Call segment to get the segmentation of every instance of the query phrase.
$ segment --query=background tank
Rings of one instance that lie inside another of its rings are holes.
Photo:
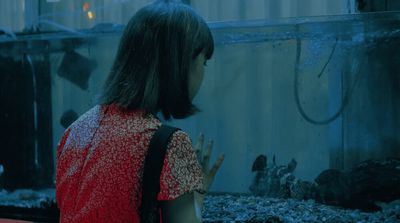
[[[212,193],[227,194],[249,194],[255,174],[252,170],[253,163],[259,155],[266,155],[266,165],[271,166],[274,155],[276,165],[285,165],[295,158],[297,165],[293,174],[300,179],[312,182],[322,171],[331,168],[348,171],[367,159],[381,159],[400,156],[399,111],[399,58],[398,53],[400,28],[398,12],[370,13],[372,1],[367,1],[366,9],[358,8],[366,14],[331,16],[326,14],[354,13],[360,2],[343,1],[339,4],[318,2],[320,9],[325,8],[324,14],[306,5],[315,5],[313,0],[301,5],[297,2],[288,7],[285,2],[263,2],[263,8],[249,2],[249,10],[240,11],[245,1],[237,1],[226,9],[233,13],[219,14],[207,8],[214,7],[210,2],[190,1],[208,20],[233,19],[237,22],[210,22],[216,45],[215,53],[206,70],[205,79],[195,102],[201,108],[202,112],[188,119],[171,123],[188,132],[194,142],[201,131],[209,139],[215,139],[213,157],[225,152],[226,158],[211,189]],[[62,1],[59,5],[42,4],[40,9],[49,13],[41,25],[42,33],[19,34],[15,36],[6,30],[0,37],[1,99],[6,106],[0,111],[2,149],[0,153],[0,163],[4,168],[0,181],[7,190],[26,188],[42,189],[54,186],[54,157],[56,145],[66,127],[77,117],[96,104],[96,98],[112,64],[123,26],[114,23],[124,23],[126,18],[110,18],[103,14],[106,24],[96,24],[88,18],[87,10],[76,18],[65,17],[52,13],[52,9],[63,6],[73,7],[82,5],[73,2]],[[277,18],[299,15],[326,15],[321,17]],[[259,19],[266,15],[271,16],[268,20],[240,21],[244,19]],[[61,24],[61,31],[49,23],[49,20]],[[131,14],[147,1],[131,7]],[[20,28],[24,22],[14,25]],[[101,9],[94,14],[100,16]],[[68,24],[75,28],[68,30]],[[396,2],[386,1],[389,5]],[[218,2],[219,7],[226,6]]]

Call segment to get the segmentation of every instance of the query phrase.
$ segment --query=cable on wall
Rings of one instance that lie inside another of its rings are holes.
[[[356,78],[353,83],[351,87],[346,91],[346,93],[342,99],[342,103],[340,107],[337,112],[330,117],[322,120],[318,120],[311,117],[307,114],[301,104],[299,94],[299,72],[300,74],[299,67],[300,61],[302,48],[301,47],[301,40],[297,38],[296,47],[296,58],[295,62],[294,83],[294,93],[296,105],[297,108],[302,117],[308,122],[312,124],[319,125],[325,125],[330,123],[337,119],[343,112],[345,108],[349,103],[350,99],[359,80],[361,76],[361,68],[364,60],[359,64]],[[325,69],[325,65],[323,69]],[[343,85],[342,88],[343,90]]]

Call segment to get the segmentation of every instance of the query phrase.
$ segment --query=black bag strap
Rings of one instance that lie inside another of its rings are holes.
[[[147,155],[146,154],[145,160],[143,178],[142,189],[142,193],[141,220],[142,223],[149,223],[160,222],[159,215],[159,209],[157,199],[157,195],[160,190],[160,177],[169,141],[173,133],[180,129],[166,125],[162,125],[155,133],[151,139]]]

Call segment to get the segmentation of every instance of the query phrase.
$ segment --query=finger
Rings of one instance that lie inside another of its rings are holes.
[[[214,164],[209,173],[208,172],[208,177],[212,182],[211,178],[212,179],[214,178],[216,173],[222,164],[223,160],[224,160],[225,156],[223,153],[217,160]]]
[[[213,182],[208,179],[209,178],[204,178],[203,181],[203,190],[207,192],[208,192],[210,187],[212,183]]]
[[[200,158],[201,158],[200,155],[200,150],[194,150],[195,153],[198,160],[201,161]]]
[[[213,144],[213,140],[212,140],[208,143],[207,148],[207,149],[204,155],[202,164],[202,168],[204,173],[208,173],[207,172],[209,168],[210,157],[211,155]]]
[[[199,157],[200,151],[196,150],[195,153],[196,158],[200,166],[202,166],[202,161],[200,155]]]
[[[201,154],[204,142],[204,135],[201,133],[199,136],[197,141],[194,147],[194,149],[198,158],[201,158]]]

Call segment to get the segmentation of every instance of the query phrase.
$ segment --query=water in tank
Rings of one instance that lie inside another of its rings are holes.
[[[242,22],[221,22],[209,23],[216,45],[214,56],[208,63],[201,88],[194,101],[202,111],[189,119],[165,121],[186,131],[194,142],[202,132],[207,140],[215,141],[211,162],[220,154],[225,154],[225,159],[206,198],[202,216],[205,222],[237,221],[260,222],[400,222],[400,117],[400,53],[400,15],[397,11],[354,15],[262,20]],[[0,205],[4,211],[3,216],[27,213],[24,206],[46,216],[56,216],[54,198],[55,148],[66,128],[81,115],[96,104],[96,100],[113,62],[123,27],[108,24],[76,32],[58,32],[41,35],[2,37],[0,44],[1,123],[0,178]]]

